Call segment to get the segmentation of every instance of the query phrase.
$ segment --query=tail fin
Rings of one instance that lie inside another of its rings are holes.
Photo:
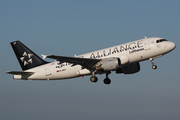
[[[13,49],[20,64],[23,71],[31,68],[36,67],[40,65],[46,64],[47,62],[42,59],[27,47],[22,43],[19,41],[13,41],[15,42],[11,42],[11,45]]]

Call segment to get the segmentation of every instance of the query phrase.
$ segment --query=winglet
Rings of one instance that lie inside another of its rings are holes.
[[[48,56],[46,55],[41,54],[41,55],[43,58],[43,60]]]

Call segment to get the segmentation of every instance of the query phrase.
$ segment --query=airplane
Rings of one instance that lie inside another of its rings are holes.
[[[5,73],[14,74],[13,79],[32,80],[53,80],[68,79],[78,77],[83,77],[88,75],[92,75],[89,80],[94,83],[98,81],[96,74],[106,74],[106,78],[104,79],[104,83],[108,85],[111,81],[108,76],[113,70],[118,74],[124,73],[125,74],[132,74],[136,73],[140,71],[140,66],[139,62],[147,60],[150,60],[153,69],[156,69],[158,67],[154,63],[154,59],[161,57],[175,49],[176,46],[175,43],[166,40],[166,39],[158,37],[153,37],[149,38],[145,37],[146,38],[142,39],[123,44],[91,52],[77,56],[71,57],[60,56],[54,55],[42,55],[42,59],[22,43],[19,41],[15,41],[10,43],[18,60],[21,67],[23,71],[9,71]],[[55,59],[55,62],[48,62],[44,60],[46,58]]]

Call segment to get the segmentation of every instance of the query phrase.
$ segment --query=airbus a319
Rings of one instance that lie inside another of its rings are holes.
[[[168,41],[163,38],[157,37],[145,38],[135,41],[115,46],[96,51],[72,57],[68,57],[55,55],[42,55],[43,59],[41,58],[32,51],[22,43],[19,41],[15,41],[10,43],[15,53],[21,67],[23,71],[12,71],[6,72],[10,74],[14,74],[14,79],[35,80],[55,80],[66,79],[84,76],[91,75],[90,82],[97,82],[98,80],[95,74],[106,74],[104,81],[105,84],[110,84],[111,82],[108,76],[113,70],[118,74],[132,74],[136,73],[140,71],[140,66],[139,62],[147,60],[150,60],[153,69],[156,69],[158,67],[154,63],[154,59],[162,56],[166,54],[175,49],[176,46],[175,43]],[[56,61],[51,63],[44,60],[46,58],[56,59]]]

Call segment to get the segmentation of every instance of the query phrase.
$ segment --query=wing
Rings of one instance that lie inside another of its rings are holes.
[[[60,56],[52,55],[44,56],[43,54],[44,59],[46,56],[48,58],[55,59],[61,62],[61,63],[65,62],[72,63],[76,65],[77,64],[81,65],[86,68],[91,68],[97,63],[103,59],[95,59],[85,58],[71,57]]]
[[[9,71],[5,73],[9,74],[20,75],[30,75],[35,73],[33,72],[29,72],[17,71]]]

